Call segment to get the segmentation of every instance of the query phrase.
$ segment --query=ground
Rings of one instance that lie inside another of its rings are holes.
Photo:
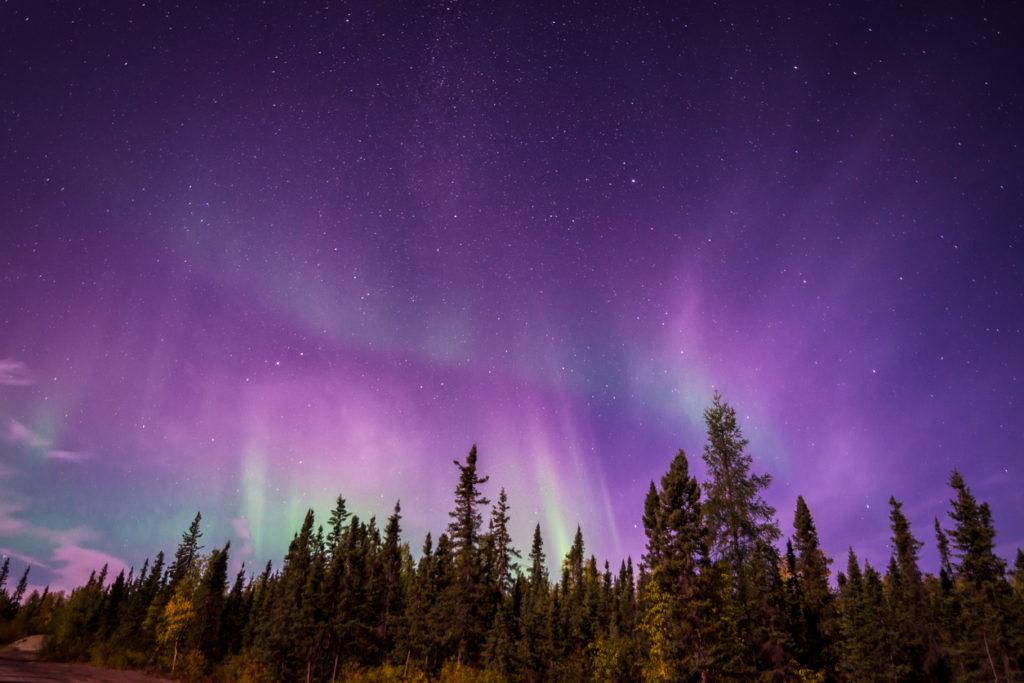
[[[104,669],[81,664],[69,664],[37,661],[36,655],[42,643],[43,636],[31,636],[15,642],[0,651],[0,683],[166,683],[166,679],[160,679],[136,672]]]

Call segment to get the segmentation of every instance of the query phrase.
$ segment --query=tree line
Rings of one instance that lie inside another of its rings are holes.
[[[782,551],[775,511],[762,497],[771,476],[755,472],[733,409],[716,394],[704,416],[708,434],[702,455],[707,474],[704,483],[691,476],[688,458],[681,449],[658,484],[652,481],[641,511],[647,549],[637,567],[629,557],[615,569],[587,555],[581,529],[553,575],[548,571],[539,524],[524,559],[509,535],[510,507],[503,488],[493,505],[483,494],[475,447],[460,461],[449,525],[435,540],[429,532],[416,559],[401,538],[401,509],[398,503],[382,527],[351,513],[340,495],[324,526],[309,510],[278,570],[268,563],[259,575],[228,575],[229,544],[204,552],[198,513],[169,562],[161,551],[138,572],[109,577],[105,566],[69,595],[35,592],[24,598],[27,571],[12,593],[7,591],[8,561],[0,571],[0,639],[47,632],[44,657],[146,669],[193,680],[252,681],[419,680],[486,681],[1018,681],[1024,670],[1024,553],[1019,549],[1012,569],[996,554],[990,506],[978,502],[957,470],[948,478],[952,496],[946,524],[936,518],[934,530],[941,566],[927,574],[919,567],[920,542],[895,498],[890,498],[891,556],[884,570],[859,561],[852,548],[833,582],[831,560],[821,548],[812,515],[802,495],[796,499],[793,529]]]

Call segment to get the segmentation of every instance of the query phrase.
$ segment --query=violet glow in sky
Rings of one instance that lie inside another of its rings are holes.
[[[661,476],[680,446],[702,479],[703,411],[716,388],[736,407],[757,469],[775,477],[767,496],[788,534],[797,494],[805,496],[830,555],[853,549],[879,566],[887,560],[889,494],[903,501],[930,572],[936,567],[931,520],[948,509],[947,475],[958,466],[976,495],[992,505],[1002,555],[1024,544],[1024,406],[1019,392],[1024,367],[1020,27],[1000,4],[976,8],[786,5],[694,3],[686,6],[435,3],[415,14],[408,3],[126,3],[104,8],[17,0],[0,5],[0,547],[34,583],[69,587],[104,563],[137,567],[160,548],[171,551],[198,508],[210,547],[231,538],[233,559],[254,568],[282,556],[307,507],[325,517],[339,492],[359,516],[384,518],[401,498],[404,535],[414,549],[447,524],[460,460],[476,442],[491,499],[505,486],[520,548],[538,521],[555,566],[581,523],[589,552],[613,562],[643,553],[640,512],[649,481]]]

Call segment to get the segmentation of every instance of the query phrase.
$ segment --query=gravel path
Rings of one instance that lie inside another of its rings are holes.
[[[33,653],[16,650],[0,650],[0,682],[5,683],[168,683],[167,679],[162,679],[131,671],[123,671],[99,668],[81,664],[69,664],[37,661]]]

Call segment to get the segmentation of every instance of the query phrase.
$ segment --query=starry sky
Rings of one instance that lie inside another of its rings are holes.
[[[681,446],[702,479],[703,412],[717,389],[736,408],[757,471],[774,476],[766,495],[788,535],[798,493],[806,498],[828,554],[843,557],[848,546],[883,568],[888,558],[888,498],[895,493],[921,541],[924,569],[936,570],[932,520],[948,510],[948,474],[957,466],[979,499],[990,501],[1003,557],[1024,543],[1024,268],[1021,35],[1016,3],[825,3],[161,2],[71,3],[7,0],[0,9],[0,553],[12,557],[12,576],[32,564],[31,584],[70,588],[102,564],[138,567],[159,549],[172,551],[197,510],[203,514],[207,548],[231,540],[234,566],[279,562],[308,507],[325,519],[339,492],[360,517],[384,519],[400,498],[404,538],[417,553],[426,532],[444,530],[458,472],[452,464],[477,443],[486,494],[509,493],[514,539],[524,549],[537,522],[555,567],[580,523],[589,552],[612,563],[643,553],[642,498]]]

